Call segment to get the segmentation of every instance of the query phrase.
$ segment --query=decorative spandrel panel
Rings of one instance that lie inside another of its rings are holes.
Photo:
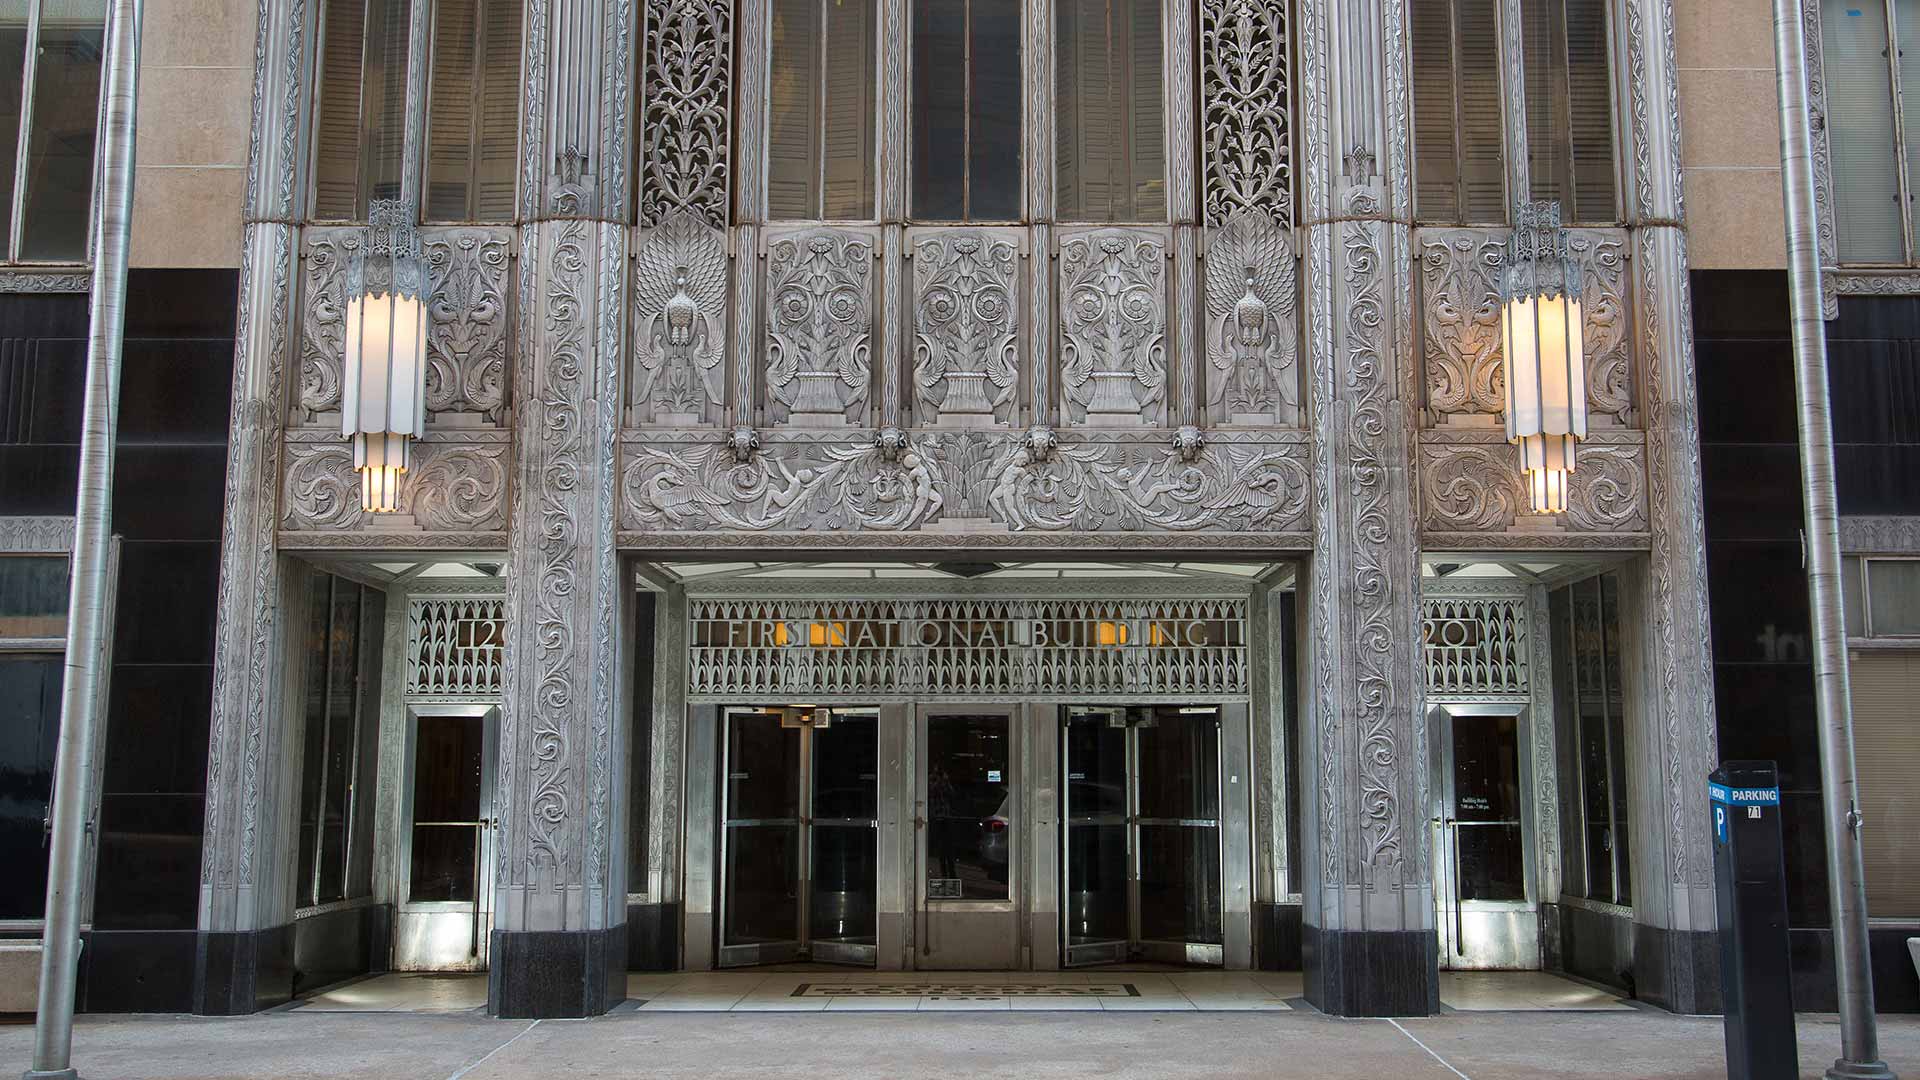
[[[1427,701],[1529,701],[1529,642],[1527,634],[1527,600],[1523,597],[1473,597],[1469,598],[1427,598],[1422,603],[1424,651]]]
[[[289,423],[293,425],[338,425],[343,375],[347,299],[345,293],[347,263],[366,241],[363,227],[311,227],[304,231],[299,304],[299,360]]]
[[[913,337],[911,407],[920,426],[958,427],[1007,426],[1017,420],[1022,369],[1020,349],[1020,298],[1026,259],[1024,231],[1010,229],[960,228],[916,230],[909,235],[907,254],[911,261]]]
[[[744,699],[835,701],[907,700],[926,695],[997,699],[1081,701],[1115,693],[1142,700],[1238,700],[1251,692],[1244,597],[1085,599],[977,595],[960,598],[885,597],[838,599],[791,597],[690,597],[688,701],[732,704]]]
[[[838,427],[863,421],[871,391],[876,241],[871,230],[825,227],[770,234],[765,250],[767,333],[764,374],[767,413],[774,423],[805,427]]]
[[[413,698],[496,698],[501,694],[505,632],[504,597],[453,596],[411,599],[409,606],[404,694]]]
[[[507,397],[512,232],[506,229],[453,228],[422,230],[422,255],[428,273],[426,407],[435,422],[452,425],[501,426]]]
[[[675,213],[690,212],[705,225],[724,229],[728,222],[733,4],[724,0],[645,0],[645,19],[639,189],[639,219],[643,226],[664,225]]]
[[[1487,426],[1500,424],[1505,393],[1502,363],[1500,284],[1510,230],[1486,228],[1436,228],[1417,231],[1427,419],[1430,425]],[[1628,427],[1633,423],[1634,369],[1629,329],[1626,233],[1620,229],[1570,229],[1569,252],[1582,270],[1582,305],[1590,426]]]
[[[628,423],[632,426],[681,426],[719,423],[723,417],[726,388],[727,312],[730,274],[727,235],[689,208],[671,211],[661,225],[638,229],[633,262],[633,346],[628,388]]]
[[[802,542],[818,544],[827,536],[860,536],[870,546],[1070,546],[1075,534],[1126,534],[1133,545],[1296,547],[1312,505],[1305,435],[1297,432],[1097,431],[881,430],[877,432],[779,431],[762,434],[745,429],[699,437],[683,432],[628,431],[622,435],[621,526],[635,544],[734,547],[764,545],[776,534],[805,534]]]
[[[351,448],[335,429],[292,429],[288,431],[281,495],[280,544],[289,549],[349,547],[451,547],[504,548],[511,445],[507,432],[488,430],[430,432],[413,443],[414,465],[402,478],[399,514],[373,515],[362,511],[360,479],[353,467]]]
[[[1291,231],[1263,211],[1238,211],[1221,227],[1208,229],[1205,266],[1207,320],[1204,383],[1208,420],[1215,425],[1266,425],[1292,427],[1300,425],[1300,373],[1298,364],[1297,275]]]
[[[1578,446],[1575,470],[1570,474],[1566,513],[1539,522],[1530,514],[1516,447],[1506,441],[1501,428],[1424,431],[1419,444],[1419,479],[1423,548],[1553,547],[1638,548],[1646,546],[1649,520],[1645,433],[1626,429],[1593,430]],[[1525,518],[1526,527],[1514,527]]]
[[[1291,87],[1287,66],[1289,47],[1285,0],[1204,0],[1199,6],[1205,223],[1211,227],[1224,226],[1236,213],[1259,212],[1289,225],[1292,218]]]
[[[1166,421],[1168,400],[1167,293],[1167,235],[1164,231],[1132,228],[1105,228],[1066,232],[1059,243],[1060,379],[1068,423],[1101,426],[1160,425]]]

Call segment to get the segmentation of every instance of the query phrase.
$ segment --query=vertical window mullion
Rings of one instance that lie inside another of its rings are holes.
[[[356,644],[354,663],[352,732],[347,763],[348,780],[343,803],[342,829],[341,888],[342,899],[353,899],[353,860],[355,853],[355,825],[358,814],[358,788],[360,781],[360,748],[364,735],[363,728],[367,665],[365,644],[369,639],[376,641],[380,638],[366,633],[369,610],[368,600],[369,588],[356,584],[361,593],[355,623]]]
[[[1457,0],[1447,0],[1450,39],[1448,60],[1450,84],[1453,90],[1452,110],[1454,115],[1453,154],[1455,201],[1454,218],[1467,221],[1469,203],[1464,104],[1466,90],[1462,76],[1460,33],[1460,12]]]
[[[322,670],[322,705],[319,715],[321,734],[319,749],[319,778],[313,810],[314,838],[309,894],[305,899],[309,905],[318,905],[327,834],[325,815],[328,774],[330,723],[332,703],[332,671],[335,601],[340,579],[329,575],[325,628],[319,660]]]
[[[23,81],[19,128],[17,134],[14,184],[11,201],[6,256],[9,262],[19,262],[24,219],[24,209],[31,144],[30,135],[33,116],[40,30],[43,0],[30,0],[25,55],[23,61]]]
[[[474,77],[469,97],[470,121],[466,175],[466,221],[481,221],[481,177],[484,148],[483,126],[486,120],[486,90],[489,78],[489,66],[486,62],[493,5],[505,0],[477,0],[471,43]],[[428,43],[427,72],[432,73],[432,54],[436,41],[431,37]],[[423,145],[422,159],[428,155]]]

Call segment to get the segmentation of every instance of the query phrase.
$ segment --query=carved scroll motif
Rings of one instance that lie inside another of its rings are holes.
[[[1467,441],[1423,441],[1420,452],[1421,527],[1428,532],[1497,532],[1508,529],[1527,511],[1528,503],[1515,449],[1491,432],[1488,437]],[[1578,448],[1575,470],[1569,475],[1567,511],[1560,519],[1566,531],[1589,533],[1640,533],[1648,529],[1645,448],[1637,433],[1611,432],[1608,441],[1584,441]]]
[[[726,321],[729,269],[724,235],[690,210],[676,210],[658,228],[642,229],[634,265],[634,367],[630,379],[630,424],[701,424],[721,421],[725,388]]]
[[[975,425],[1010,422],[1016,409],[1019,369],[1018,243],[1010,234],[980,230],[945,230],[918,235],[913,242],[914,320],[913,394],[924,424]]]
[[[1577,456],[1577,468],[1569,477],[1566,519],[1571,527],[1586,531],[1643,531],[1648,528],[1646,479],[1644,454],[1640,445],[1614,445],[1587,443],[1580,446]]]
[[[1630,426],[1633,412],[1633,369],[1630,336],[1631,321],[1627,304],[1627,240],[1619,230],[1571,230],[1569,250],[1582,272],[1583,343],[1586,358],[1589,418],[1610,418],[1621,426]]]
[[[945,504],[948,485],[940,455],[932,444],[912,441],[892,450],[875,444],[798,442],[756,452],[742,462],[723,443],[641,448],[626,463],[622,483],[628,519],[641,527],[667,530],[693,528],[896,531],[916,528],[936,519]]]
[[[432,532],[500,532],[505,530],[508,443],[501,441],[472,442],[421,440],[414,445],[415,463],[402,486],[400,510],[420,528]],[[351,448],[345,441],[330,438],[322,441],[301,440],[290,442],[282,488],[282,528],[291,531],[337,532],[364,529],[370,516],[361,509],[360,479],[353,468]]]
[[[1436,419],[1449,414],[1502,414],[1504,410],[1504,378],[1502,370],[1499,283],[1505,257],[1505,231],[1464,229],[1429,229],[1420,231],[1427,407]]]
[[[1237,211],[1263,212],[1290,223],[1292,210],[1290,141],[1287,120],[1290,115],[1290,87],[1286,65],[1288,49],[1285,5],[1277,0],[1206,0],[1200,6],[1201,88],[1204,112],[1205,223],[1220,227]]]
[[[661,225],[676,211],[692,211],[707,225],[723,229],[727,226],[729,123],[731,107],[732,5],[704,0],[647,0],[642,129],[644,139],[640,180],[640,220],[643,225]]]
[[[337,423],[343,370],[346,299],[344,295],[347,260],[364,242],[363,230],[357,227],[309,228],[302,267],[299,312],[300,324],[300,357],[293,424]]]
[[[426,374],[426,404],[430,412],[481,414],[489,424],[500,424],[505,398],[508,345],[510,338],[506,290],[510,277],[509,234],[499,230],[457,228],[423,231],[422,253],[428,273],[428,364]]]
[[[1262,212],[1238,212],[1221,228],[1209,230],[1206,261],[1207,346],[1206,399],[1212,424],[1298,426],[1300,375],[1297,364],[1297,280],[1290,233]]]
[[[1095,443],[1063,446],[1039,460],[1029,442],[1009,436],[995,461],[986,501],[993,517],[1011,531],[1082,531],[1154,529],[1266,531],[1301,527],[1311,489],[1304,460],[1273,447],[1230,445],[1208,448],[1190,460],[1177,449],[1134,444]]]
[[[871,376],[873,241],[867,233],[843,229],[823,228],[777,236],[769,246],[767,387],[775,420],[799,426],[836,426],[859,417],[867,400]]]
[[[1166,241],[1161,234],[1133,229],[1113,228],[1070,234],[1060,244],[1062,335],[1060,372],[1072,421],[1095,425],[1159,424],[1164,420],[1167,376],[1165,263]]]

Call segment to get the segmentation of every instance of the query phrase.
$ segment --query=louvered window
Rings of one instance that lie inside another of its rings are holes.
[[[400,198],[408,169],[419,168],[422,219],[437,222],[505,222],[513,219],[517,165],[522,4],[517,0],[420,0],[419,18],[427,20],[427,97],[423,144],[411,159],[406,145],[410,31],[415,14],[411,0],[323,0],[321,5],[312,145],[312,218],[325,221],[365,221],[370,200]]]
[[[105,13],[105,0],[0,0],[0,133],[0,211],[9,227],[0,237],[0,257],[12,262],[75,263],[86,261]]]
[[[1494,0],[1417,0],[1412,4],[1416,169],[1416,211],[1422,221],[1494,223],[1506,221],[1499,50]]]
[[[1057,0],[1057,96],[1056,201],[1060,220],[1096,222],[1162,222],[1166,220],[1164,121],[1161,0]]]
[[[913,217],[930,221],[1005,221],[1019,219],[1021,210],[1020,150],[1022,134],[1020,7],[1018,0],[917,0],[913,10],[912,97]]]
[[[871,220],[874,214],[876,68],[875,64],[876,0],[773,0],[771,7],[768,205],[772,219]]]
[[[1411,6],[1417,216],[1434,223],[1488,224],[1508,220],[1507,162],[1502,79],[1516,59],[1503,55],[1497,0],[1414,0]],[[1519,62],[1528,158],[1526,198],[1560,200],[1566,222],[1589,224],[1613,223],[1619,217],[1612,86],[1606,0],[1522,0]]]
[[[513,220],[517,145],[520,122],[518,85],[522,0],[434,0],[433,53],[426,136],[425,214],[428,221],[504,222]]]
[[[1911,208],[1914,188],[1920,181],[1920,155],[1912,133],[1903,131],[1907,91],[1920,91],[1920,0],[1822,0],[1821,32],[1826,80],[1827,131],[1830,144],[1834,210],[1839,262],[1860,265],[1902,265],[1920,262],[1920,237],[1916,237]]]

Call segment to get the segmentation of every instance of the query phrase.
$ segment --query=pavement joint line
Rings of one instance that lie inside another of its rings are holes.
[[[1468,1075],[1452,1065],[1447,1060],[1401,1025],[1397,1019],[1388,1018],[1388,1022],[1397,1030],[1432,1057],[1461,1080],[1472,1080]]]
[[[460,1080],[495,1055],[504,1050],[536,1027],[542,1020],[535,1018],[519,1032],[475,1061],[459,1069],[450,1076],[447,1080]]]

